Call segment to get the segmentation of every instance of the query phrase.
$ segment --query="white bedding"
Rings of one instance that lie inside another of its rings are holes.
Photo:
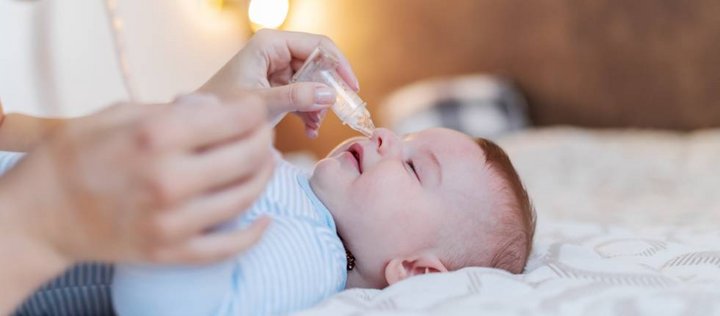
[[[720,163],[720,129],[686,134],[640,131],[591,131],[569,128],[553,128],[524,132],[500,141],[512,157],[534,200],[539,219],[533,253],[524,275],[515,275],[491,269],[469,268],[451,273],[415,277],[383,290],[346,290],[300,315],[376,315],[453,314],[473,315],[481,313],[519,315],[536,314],[559,315],[720,315]]]

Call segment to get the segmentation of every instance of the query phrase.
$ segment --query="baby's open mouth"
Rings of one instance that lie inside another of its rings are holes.
[[[348,148],[348,152],[350,152],[356,161],[358,166],[358,170],[362,175],[362,158],[363,150],[362,146],[357,143],[355,143]]]

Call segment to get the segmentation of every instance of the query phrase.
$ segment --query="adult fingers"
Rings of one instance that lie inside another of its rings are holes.
[[[207,180],[199,182],[198,190],[222,187],[246,177],[258,171],[264,162],[272,161],[272,140],[274,132],[270,124],[266,124],[252,134],[242,138],[210,148],[202,152],[184,158],[184,174],[188,177],[196,177],[201,174]]]
[[[162,165],[157,166],[155,177],[158,179],[155,192],[161,201],[176,201],[227,186],[229,184],[249,179],[257,173],[263,165],[272,160],[271,156],[272,130],[267,123],[256,132],[228,143],[211,147],[199,152],[176,156],[163,160]]]
[[[320,124],[320,117],[318,112],[310,112],[306,113],[302,113],[301,115],[306,127],[312,128],[315,129],[319,128]]]
[[[192,239],[173,247],[165,248],[158,250],[153,256],[154,261],[161,263],[180,263],[201,264],[223,260],[243,252],[259,241],[270,222],[270,218],[262,217],[253,222],[249,228],[225,233],[216,233],[200,236]]]
[[[196,150],[241,137],[253,132],[266,123],[266,112],[265,107],[260,99],[245,95],[236,94],[227,99],[221,100],[213,96],[194,98],[192,102],[185,100],[171,106],[165,111],[159,112],[142,120],[138,129],[138,142],[145,147],[158,150]],[[239,103],[239,106],[223,106],[227,103]]]
[[[273,172],[273,162],[268,162],[249,180],[236,183],[229,187],[194,199],[178,209],[160,214],[157,220],[156,236],[159,242],[169,243],[176,242],[189,238],[206,231],[222,223],[232,220],[244,212],[255,200],[265,188],[266,184]]]
[[[305,130],[306,137],[310,138],[311,139],[317,138],[319,135],[319,129],[315,128],[310,128],[306,127]]]
[[[336,102],[336,97],[335,91],[324,84],[308,82],[302,82],[271,88],[253,90],[264,100],[267,105],[271,115],[297,111],[302,112],[316,111],[327,108]]]
[[[158,115],[168,110],[171,106],[167,104],[145,104],[123,103],[119,102],[107,107],[95,115],[79,118],[78,121],[82,122],[81,125],[84,129],[107,130],[117,127],[125,126],[129,123],[137,122],[139,118],[140,120],[154,115]]]
[[[306,136],[310,138],[314,138],[318,137],[319,133],[319,129],[326,114],[327,109],[315,112],[299,113],[305,124],[305,130]]]
[[[254,39],[260,47],[270,47],[289,50],[291,56],[295,59],[305,60],[317,46],[321,46],[332,53],[338,60],[339,64],[337,70],[341,76],[355,91],[359,91],[359,83],[347,59],[334,42],[328,36],[299,32],[282,31],[272,30],[261,30],[255,34]]]

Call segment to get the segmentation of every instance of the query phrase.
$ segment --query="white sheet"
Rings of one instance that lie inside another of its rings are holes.
[[[539,222],[532,256],[524,274],[515,275],[491,269],[469,268],[457,272],[416,277],[382,290],[349,290],[341,293],[300,315],[395,315],[454,314],[473,315],[482,313],[506,315],[705,315],[720,314],[720,164],[720,129],[681,135],[676,133],[625,131],[595,132],[565,127],[525,132],[503,140],[502,145],[508,150],[525,182],[538,210]]]

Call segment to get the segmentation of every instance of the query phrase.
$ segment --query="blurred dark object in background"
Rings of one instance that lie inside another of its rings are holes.
[[[433,127],[444,127],[457,130],[472,136],[494,139],[510,132],[528,127],[527,106],[522,95],[509,81],[491,75],[469,75],[463,76],[422,81],[404,87],[391,94],[386,101],[381,104],[378,112],[384,119],[387,126],[400,134],[410,133]]]

